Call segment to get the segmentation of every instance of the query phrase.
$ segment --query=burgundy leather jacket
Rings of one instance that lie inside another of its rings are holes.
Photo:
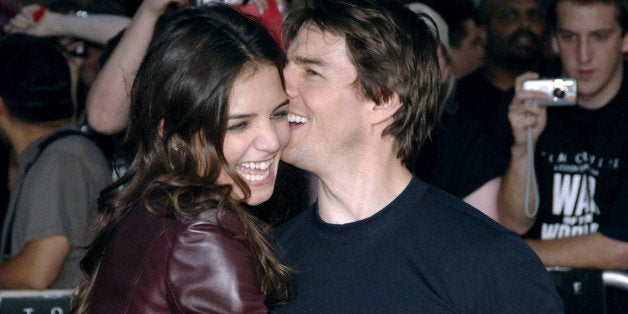
[[[215,210],[208,211],[193,219],[179,218],[175,219],[157,217],[147,212],[144,208],[136,206],[121,221],[111,236],[96,277],[90,304],[90,313],[268,313],[264,303],[264,294],[260,291],[259,268],[257,258],[245,243],[229,237],[218,227]],[[221,226],[238,236],[243,234],[242,224],[234,214],[225,211],[221,218]]]

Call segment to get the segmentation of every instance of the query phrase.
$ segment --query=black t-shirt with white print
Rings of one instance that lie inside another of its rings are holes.
[[[628,176],[627,172],[628,154],[628,80],[624,79],[623,84],[618,94],[605,107],[595,110],[588,110],[578,106],[549,108],[547,125],[537,144],[535,163],[540,195],[540,205],[537,219],[535,224],[525,237],[549,240],[569,237],[593,233],[598,231],[607,236],[622,241],[628,241]]]

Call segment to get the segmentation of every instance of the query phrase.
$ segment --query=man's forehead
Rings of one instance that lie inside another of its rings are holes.
[[[327,48],[332,47],[336,50],[340,49],[345,50],[346,48],[346,44],[344,36],[333,33],[327,30],[323,30],[317,25],[311,22],[303,25],[300,29],[295,37],[290,44],[288,51],[289,56],[296,54],[300,55],[323,54],[332,52]]]
[[[340,41],[344,42],[345,38],[343,34],[338,33],[328,29],[323,30],[320,26],[312,22],[308,22],[302,26],[297,34],[297,37],[302,37],[303,40],[307,41],[308,39],[321,40],[328,44],[332,44],[336,43]]]
[[[557,19],[558,29],[563,31],[567,30],[571,31],[582,30],[594,31],[611,30],[616,29],[621,27],[617,18],[617,13],[614,6],[601,3],[595,3],[583,5],[568,3],[563,1],[558,3],[556,15]],[[597,18],[582,20],[581,16],[594,16]]]

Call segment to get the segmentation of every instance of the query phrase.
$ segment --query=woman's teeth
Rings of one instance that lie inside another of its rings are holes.
[[[252,182],[258,182],[263,180],[267,178],[270,174],[270,166],[273,164],[274,158],[270,159],[270,160],[262,162],[248,162],[240,163],[237,168],[239,174],[246,180]]]

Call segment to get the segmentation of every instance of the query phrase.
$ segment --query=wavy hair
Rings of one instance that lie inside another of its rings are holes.
[[[265,293],[267,306],[271,307],[287,300],[289,279],[293,276],[291,269],[281,263],[274,253],[273,245],[268,239],[269,227],[247,211],[242,199],[236,199],[232,192],[236,188],[244,192],[244,200],[250,196],[250,189],[227,162],[223,153],[223,142],[226,133],[229,97],[236,78],[243,73],[255,71],[264,64],[277,67],[280,74],[285,62],[284,53],[261,24],[227,6],[214,5],[195,9],[185,9],[173,15],[162,17],[157,23],[155,33],[135,79],[131,92],[130,122],[125,135],[126,146],[134,153],[126,174],[101,194],[96,222],[96,236],[80,265],[86,276],[79,288],[79,294],[72,308],[77,312],[89,312],[89,300],[93,285],[109,236],[125,214],[138,203],[156,216],[171,217],[177,214],[187,217],[194,217],[207,210],[231,211],[242,221],[245,231],[245,239],[251,246],[259,261],[261,272],[261,289]],[[236,186],[216,183],[222,170],[230,176]]]

